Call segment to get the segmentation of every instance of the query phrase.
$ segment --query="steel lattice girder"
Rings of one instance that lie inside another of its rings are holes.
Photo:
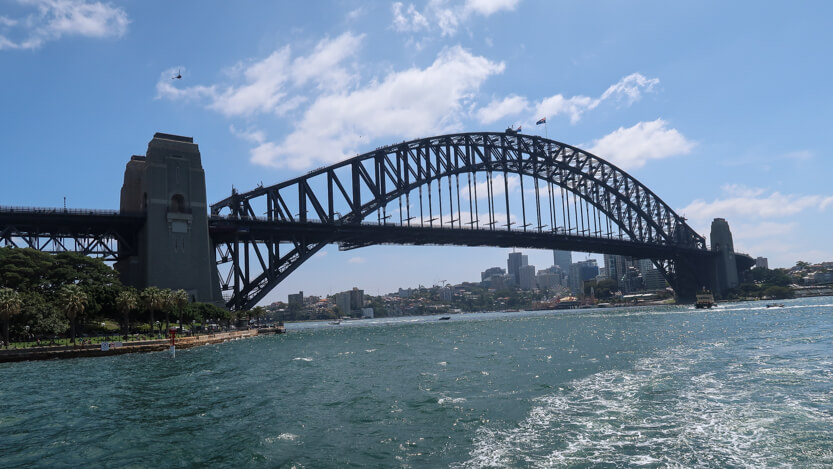
[[[211,207],[214,220],[227,208],[229,220],[259,220],[252,202],[266,200],[265,220],[286,223],[305,223],[309,221],[340,225],[360,223],[372,214],[385,209],[388,204],[413,192],[428,188],[429,223],[433,226],[431,195],[432,183],[437,182],[441,225],[443,221],[441,180],[447,178],[451,198],[451,178],[460,176],[486,173],[491,185],[493,172],[504,173],[507,231],[512,231],[509,215],[510,202],[506,174],[526,176],[564,189],[601,212],[634,242],[663,245],[670,249],[706,250],[705,239],[697,234],[663,201],[639,181],[609,162],[575,147],[541,137],[506,133],[467,133],[426,138],[383,147],[282,183],[243,193],[235,193]],[[256,278],[248,280],[248,260],[232,256],[236,264],[230,273],[236,278],[233,295],[246,297],[246,304],[262,296],[296,267],[331,240],[312,242],[301,239],[277,239],[294,242],[294,248],[284,256],[257,254],[262,272]],[[654,261],[673,285],[675,280],[674,261]],[[489,191],[489,230],[496,230],[495,208],[498,204],[493,191]],[[310,182],[326,178],[323,190]],[[453,227],[453,199],[449,198],[451,221]],[[231,289],[231,281],[227,278],[222,287]],[[536,197],[536,211],[540,214],[540,202]],[[308,213],[313,213],[318,219],[308,219]],[[239,297],[229,303],[242,304]],[[250,240],[242,251],[247,255]],[[457,218],[458,227],[462,228],[462,219]],[[543,225],[539,220],[538,232],[542,231]],[[557,232],[554,224],[549,231]]]
[[[137,251],[137,234],[144,222],[144,214],[121,214],[117,212],[90,210],[74,210],[0,207],[0,245],[31,248],[46,252],[55,253],[70,251],[89,255],[102,257],[106,260],[116,261],[123,255],[135,255]]]

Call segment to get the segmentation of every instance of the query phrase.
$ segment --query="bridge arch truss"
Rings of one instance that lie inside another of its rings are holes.
[[[329,243],[339,243],[341,250],[382,243],[514,246],[615,253],[633,253],[652,260],[674,287],[678,281],[681,261],[708,253],[705,240],[649,188],[616,166],[581,149],[542,137],[510,133],[463,133],[419,139],[378,148],[373,151],[313,171],[286,182],[233,195],[211,206],[211,231],[215,244],[221,287],[226,292],[228,307],[249,309],[307,259]]]

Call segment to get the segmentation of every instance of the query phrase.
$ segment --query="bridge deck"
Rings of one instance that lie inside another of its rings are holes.
[[[480,246],[570,250],[572,251],[629,255],[638,258],[650,258],[657,259],[670,258],[683,253],[707,256],[714,255],[711,251],[693,248],[688,248],[660,243],[649,244],[607,237],[569,234],[516,229],[510,230],[468,229],[421,226],[406,226],[371,223],[332,224],[310,221],[305,223],[256,220],[236,220],[213,216],[209,222],[211,237],[216,242],[241,242],[286,241],[298,238],[310,242],[339,243],[344,250],[379,244]]]

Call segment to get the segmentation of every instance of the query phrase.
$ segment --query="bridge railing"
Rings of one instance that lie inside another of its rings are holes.
[[[117,215],[144,216],[143,212],[136,213],[132,212],[122,212],[118,210],[89,209],[83,208],[40,207],[12,206],[8,206],[0,205],[0,213],[40,214],[57,214],[80,215],[101,215],[110,216]]]
[[[538,234],[550,234],[566,236],[577,236],[625,241],[630,241],[630,239],[618,233],[612,233],[593,231],[589,232],[586,230],[577,232],[578,228],[565,229],[564,227],[558,227],[554,230],[523,229],[522,227],[506,227],[506,224],[499,224],[500,228],[490,229],[486,227],[477,227],[465,224],[452,227],[442,226],[437,223],[433,225],[415,223],[411,225],[395,223],[387,223],[375,221],[363,220],[359,222],[344,222],[336,219],[335,225],[383,226],[440,230],[447,232],[464,230],[469,231],[502,232]],[[265,217],[244,216],[239,218],[232,216],[213,216],[211,221],[241,221],[252,222],[266,225],[274,223],[289,223],[276,220],[271,220]],[[665,240],[657,238],[649,241],[643,241],[642,244],[649,244],[657,246],[667,246],[672,244]],[[307,218],[304,223],[318,225],[330,225],[328,221],[315,218]],[[290,222],[297,226],[299,222]]]

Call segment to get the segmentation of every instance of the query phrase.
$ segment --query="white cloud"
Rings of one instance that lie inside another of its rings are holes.
[[[829,258],[830,254],[819,251],[808,250],[806,244],[802,244],[802,239],[806,234],[802,228],[804,224],[798,217],[805,211],[814,209],[823,213],[833,202],[833,196],[817,195],[784,194],[766,189],[733,184],[728,184],[721,188],[721,197],[708,202],[701,199],[695,200],[685,207],[675,211],[688,218],[688,222],[697,232],[708,235],[712,219],[719,217],[730,221],[736,251],[769,258],[770,266],[792,266],[798,259],[819,260]]]
[[[355,54],[362,42],[364,35],[354,35],[348,32],[332,40],[326,39],[319,42],[311,55],[304,57],[299,57],[294,60],[291,73],[294,83],[302,85],[311,80],[318,83],[319,87],[327,89],[342,89],[354,78],[338,65],[342,62]]]
[[[189,101],[200,100],[207,97],[213,97],[217,94],[215,86],[193,86],[180,89],[174,86],[174,76],[181,75],[186,79],[188,71],[185,67],[172,67],[160,73],[160,77],[156,86],[157,94],[156,99],[164,98],[172,100],[180,100]]]
[[[640,99],[643,92],[652,92],[660,80],[656,78],[647,78],[638,73],[634,73],[619,80],[616,84],[611,85],[598,99],[580,95],[567,98],[560,94],[543,99],[536,105],[536,116],[552,117],[562,114],[569,115],[572,123],[579,121],[584,113],[597,107],[603,102],[610,100],[626,100],[628,105]]]
[[[745,240],[775,237],[782,238],[794,232],[799,225],[797,222],[785,222],[785,223],[770,221],[765,221],[754,223],[739,223],[732,227],[732,231],[738,233],[732,237],[741,240]]]
[[[433,63],[424,69],[414,68],[388,74],[380,81],[373,81],[366,86],[352,91],[322,94],[309,106],[291,134],[280,143],[266,142],[252,151],[252,162],[264,165],[300,169],[338,161],[355,154],[361,140],[385,137],[415,137],[460,129],[459,116],[481,84],[490,76],[504,71],[504,64],[473,55],[460,47],[452,47],[441,52]]]
[[[782,194],[778,191],[769,193],[763,189],[748,188],[737,185],[728,185],[723,187],[723,191],[727,197],[708,202],[699,198],[678,212],[686,214],[695,221],[709,221],[715,217],[745,219],[766,219],[786,217],[791,216],[812,208],[823,211],[833,203],[833,196],[813,195]]]
[[[478,13],[484,16],[489,16],[502,10],[511,11],[515,9],[520,0],[466,0],[465,6],[465,10]]]
[[[234,135],[245,140],[249,141],[254,143],[261,144],[266,140],[266,134],[261,130],[255,130],[251,129],[247,130],[238,130],[234,125],[230,125],[230,132]]]
[[[18,0],[18,3],[34,7],[37,11],[22,21],[6,17],[0,17],[0,25],[13,29],[22,38],[16,41],[0,34],[0,49],[37,49],[46,42],[59,39],[65,36],[81,36],[94,38],[121,37],[126,33],[129,21],[127,14],[123,9],[101,2],[89,2],[85,0]]]
[[[501,101],[493,100],[486,106],[481,108],[476,112],[476,116],[479,121],[484,124],[491,124],[505,117],[518,114],[528,109],[529,103],[526,98],[514,95],[505,98]]]
[[[629,104],[639,100],[643,91],[648,92],[653,91],[654,87],[659,84],[659,79],[655,78],[649,79],[638,73],[634,73],[623,78],[615,84],[610,86],[602,95],[599,100],[602,101],[610,99],[621,99],[626,98]]]
[[[274,52],[264,60],[255,63],[244,70],[243,75],[247,83],[237,87],[230,86],[218,95],[213,96],[213,102],[209,107],[229,116],[251,115],[260,112],[267,112],[274,111],[277,105],[287,93],[282,89],[289,76],[289,65],[290,51],[288,46]]]
[[[366,259],[360,256],[356,256],[349,259],[348,258],[348,263],[357,264],[365,263]]]
[[[416,32],[438,28],[442,36],[452,36],[474,13],[487,17],[501,11],[511,11],[515,9],[520,0],[468,0],[461,2],[446,0],[430,0],[422,13],[413,4],[409,4],[406,8],[402,2],[396,2],[392,5],[393,21],[393,29],[400,32]]]
[[[157,98],[177,99],[208,100],[206,107],[217,111],[228,117],[249,116],[265,113],[282,115],[297,108],[308,99],[300,95],[289,97],[288,85],[302,86],[310,82],[316,83],[318,88],[328,90],[342,90],[356,79],[339,64],[354,55],[361,43],[363,36],[347,32],[332,40],[327,38],[320,41],[310,55],[292,58],[290,47],[286,46],[273,52],[266,58],[249,64],[239,63],[226,71],[231,80],[243,80],[243,85],[197,85],[180,88],[170,78],[174,71],[185,68],[173,68],[163,72],[157,85]]]
[[[353,20],[358,18],[362,16],[366,13],[365,9],[363,7],[359,7],[355,9],[350,11],[345,17],[349,20]]]
[[[665,158],[690,152],[695,144],[688,140],[677,130],[667,128],[664,120],[658,119],[650,122],[641,122],[627,129],[622,127],[587,146],[588,151],[627,170],[642,167],[648,160]]]
[[[417,11],[413,4],[408,5],[407,9],[403,13],[403,3],[399,2],[395,2],[392,6],[393,16],[393,27],[396,31],[403,32],[413,32],[429,28],[428,20],[422,14]]]

